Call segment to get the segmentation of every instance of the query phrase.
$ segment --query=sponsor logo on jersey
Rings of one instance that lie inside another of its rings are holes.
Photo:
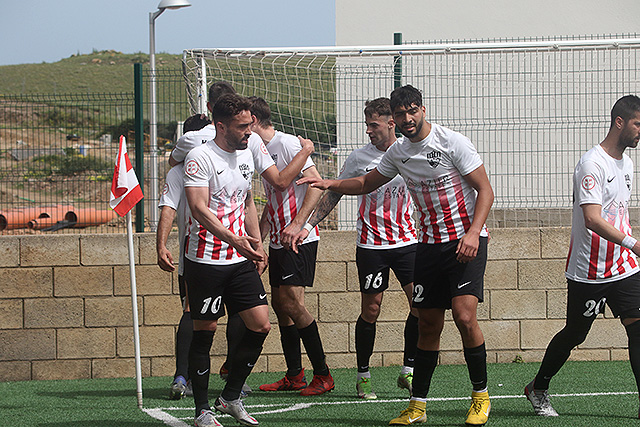
[[[260,150],[261,150],[263,154],[268,155],[269,155],[268,151],[264,143],[262,141],[260,145]]]
[[[163,193],[161,194],[166,195],[168,193],[169,189],[169,187],[167,183],[165,183],[163,189]]]

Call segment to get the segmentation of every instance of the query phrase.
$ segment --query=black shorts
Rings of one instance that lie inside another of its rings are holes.
[[[318,240],[298,246],[298,253],[283,248],[277,249],[270,248],[269,255],[269,279],[271,287],[278,287],[282,285],[286,285],[312,287],[314,279],[318,245]]]
[[[215,320],[225,315],[225,305],[230,316],[241,311],[261,305],[267,305],[266,293],[254,263],[247,260],[239,263],[228,265],[213,265],[193,262],[185,258],[185,265],[184,274],[187,285],[191,316],[194,320]]]
[[[416,250],[416,257],[413,302],[412,306],[416,308],[437,308],[450,309],[453,297],[464,295],[475,295],[479,302],[483,301],[484,274],[487,260],[487,237],[480,237],[478,251],[476,257],[468,263],[461,263],[457,261],[456,250],[459,240],[435,244],[429,244],[419,243]]]
[[[389,272],[391,268],[402,287],[403,287],[413,282],[416,248],[417,244],[411,244],[399,248],[377,249],[372,249],[357,247],[356,252],[356,262],[358,271],[360,286],[360,292],[372,294],[384,292],[388,288],[389,282]]]
[[[626,318],[640,318],[640,272],[623,279],[607,283],[590,284],[568,280],[567,311],[567,317],[574,319],[582,318],[593,319],[600,313],[604,312],[605,303],[609,306],[615,317]]]

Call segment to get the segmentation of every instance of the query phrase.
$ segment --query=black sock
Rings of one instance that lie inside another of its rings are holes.
[[[267,334],[250,330],[245,327],[242,337],[235,351],[235,355],[231,360],[227,382],[221,394],[225,400],[235,400],[239,398],[242,387],[259,357]]]
[[[316,321],[314,320],[311,324],[304,328],[298,330],[300,336],[307,352],[307,354],[313,366],[314,375],[327,375],[329,371],[325,361],[325,356]]]
[[[628,338],[628,345],[629,357],[633,373],[635,377],[637,385],[638,390],[640,390],[640,321],[637,321],[625,326]]]
[[[189,351],[193,334],[193,323],[191,319],[190,312],[183,312],[178,328],[176,336],[176,372],[175,370],[174,378],[178,376],[183,376],[187,381],[189,378],[188,365]]]
[[[437,365],[438,359],[439,351],[428,351],[417,348],[412,384],[413,393],[412,394],[413,397],[424,398],[427,396],[430,386],[431,379]]]
[[[360,315],[356,322],[355,337],[355,341],[357,360],[357,366],[358,372],[368,372],[369,368],[370,358],[373,352],[376,332],[376,322],[372,323],[366,322]]]
[[[242,337],[246,328],[244,322],[238,313],[228,316],[226,331],[227,347],[227,357],[225,361],[225,364],[228,370],[230,365],[229,361],[233,359],[235,352]]]
[[[302,362],[300,336],[298,330],[295,325],[288,326],[279,326],[280,338],[287,367],[287,376],[297,376],[302,370]]]
[[[404,366],[410,367],[414,367],[415,360],[417,348],[418,336],[418,318],[412,314],[410,312],[405,322],[404,335],[404,357],[403,362]]]
[[[485,343],[483,342],[481,345],[474,348],[464,348],[464,356],[467,366],[470,378],[474,391],[480,391],[487,388],[487,376],[486,353]]]
[[[573,348],[581,343],[585,340],[593,320],[587,320],[583,322],[568,321],[564,328],[556,334],[548,345],[537,375],[534,380],[534,389],[539,390],[547,390],[553,376],[558,373],[561,368],[568,359]]]
[[[201,331],[194,331],[189,353],[189,372],[192,383],[193,393],[196,410],[196,418],[200,413],[203,409],[210,409],[208,401],[208,388],[210,369],[210,351],[214,335],[214,331],[199,330]]]

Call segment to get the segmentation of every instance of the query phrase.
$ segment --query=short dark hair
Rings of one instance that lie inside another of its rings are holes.
[[[211,120],[204,114],[195,114],[186,119],[183,124],[183,133],[187,133],[185,132],[200,130],[211,123]]]
[[[610,126],[613,127],[615,123],[615,118],[620,117],[626,121],[628,120],[637,113],[640,112],[640,98],[634,95],[629,95],[625,96],[617,100],[611,111],[611,122]]]
[[[233,117],[239,114],[243,111],[250,111],[251,102],[247,98],[235,93],[229,93],[221,96],[214,105],[212,112],[216,123],[221,122],[224,124],[229,124]]]
[[[423,104],[421,91],[410,85],[407,85],[396,88],[391,94],[390,97],[390,107],[393,112],[399,106],[405,107],[409,107],[413,105],[420,108]]]
[[[256,118],[258,124],[262,127],[267,127],[272,126],[271,117],[271,112],[269,104],[261,97],[252,96],[248,98],[251,103],[251,112]]]
[[[225,81],[217,81],[212,84],[209,89],[208,98],[208,102],[213,106],[222,95],[227,94],[235,94],[236,92],[233,86],[229,82]]]
[[[372,117],[375,113],[379,116],[392,116],[392,111],[390,106],[390,102],[389,98],[384,97],[380,97],[372,100],[366,101],[364,111],[365,117]]]

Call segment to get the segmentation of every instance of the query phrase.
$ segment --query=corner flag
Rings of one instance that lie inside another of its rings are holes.
[[[112,182],[110,200],[110,206],[119,216],[125,216],[143,197],[142,191],[128,156],[126,146],[126,140],[124,136],[120,136],[119,152],[114,171]]]

